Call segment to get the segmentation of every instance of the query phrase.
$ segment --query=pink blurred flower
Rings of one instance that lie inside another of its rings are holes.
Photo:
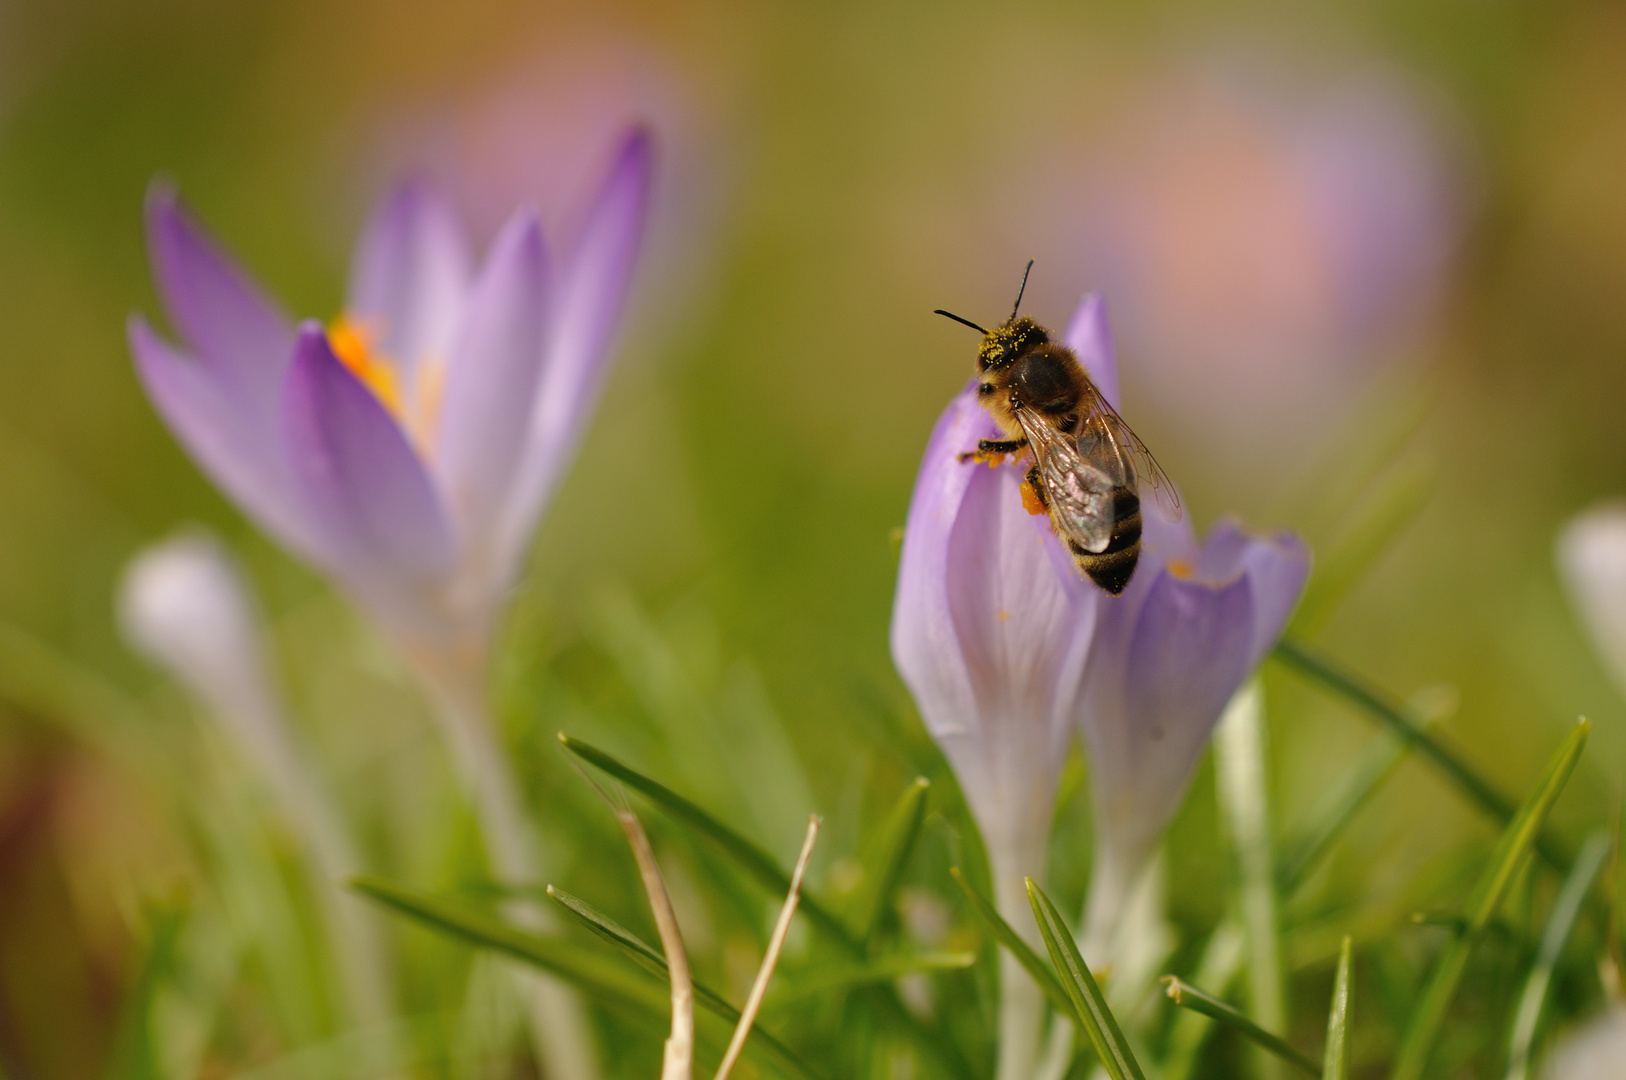
[[[1162,86],[1126,114],[1113,138],[1100,147],[1083,243],[1088,264],[1116,300],[1123,337],[1142,364],[1149,391],[1193,436],[1252,466],[1315,439],[1361,386],[1376,361],[1418,345],[1437,309],[1462,221],[1462,197],[1451,146],[1409,85],[1385,71],[1371,70],[1330,88],[1300,92],[1234,63]]]

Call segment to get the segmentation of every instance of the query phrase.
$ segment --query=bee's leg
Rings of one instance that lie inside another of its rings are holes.
[[[997,464],[1005,455],[1017,453],[1029,444],[1026,438],[1011,440],[979,440],[978,449],[973,452],[963,453],[959,456],[961,461],[973,460]]]
[[[1021,488],[1021,494],[1024,507],[1031,514],[1036,515],[1048,513],[1048,503],[1037,463],[1029,467]]]

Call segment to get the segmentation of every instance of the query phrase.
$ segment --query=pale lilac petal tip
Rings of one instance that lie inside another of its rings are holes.
[[[159,415],[200,467],[250,518],[291,547],[308,554],[312,549],[312,535],[282,467],[281,447],[265,426],[244,415],[230,388],[221,386],[217,371],[179,352],[163,341],[143,318],[133,317],[128,324],[128,338],[137,374]]]
[[[1119,387],[1115,348],[1102,296],[1093,292],[1085,295],[1075,313],[1065,333],[1065,342],[1078,356],[1090,377],[1114,409],[1120,408]]]
[[[620,317],[644,235],[653,179],[654,141],[648,130],[638,127],[625,137],[606,181],[562,270],[557,317],[549,343],[549,363],[540,428],[568,427],[590,411],[590,401],[602,383],[606,348]]]
[[[471,534],[484,534],[511,487],[529,429],[536,389],[544,358],[550,268],[541,228],[534,211],[517,212],[500,234],[470,294],[463,325],[454,345],[447,373],[438,437],[437,469],[450,506]]]
[[[1255,622],[1250,648],[1251,666],[1257,665],[1278,641],[1302,595],[1310,573],[1312,559],[1309,546],[1297,535],[1285,530],[1252,539],[1244,559],[1254,600]]]
[[[381,352],[399,366],[404,380],[412,379],[419,364],[429,359],[444,360],[451,346],[473,270],[467,235],[453,207],[425,180],[412,180],[400,186],[375,212],[365,231],[353,262],[347,312],[365,322]]]
[[[182,207],[174,190],[166,184],[153,184],[146,201],[146,222],[149,250],[159,291],[178,334],[202,362],[220,373],[222,391],[267,415],[274,413],[282,378],[292,353],[293,332],[287,317],[212,241]]]
[[[289,460],[311,515],[324,540],[324,559],[334,571],[356,582],[393,574],[421,576],[445,569],[454,555],[453,537],[437,495],[422,464],[398,424],[374,396],[334,355],[320,324],[307,323],[301,327],[284,397],[284,418]]]
[[[563,261],[552,308],[555,314],[548,338],[546,362],[538,388],[523,460],[497,541],[501,561],[516,562],[559,475],[577,445],[586,419],[591,415],[606,374],[606,358],[611,336],[619,321],[642,244],[652,189],[655,154],[653,135],[640,126],[626,134],[607,178],[573,247]]]

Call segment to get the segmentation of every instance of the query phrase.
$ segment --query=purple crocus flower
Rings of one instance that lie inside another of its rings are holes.
[[[156,187],[148,199],[147,230],[157,283],[182,347],[167,343],[138,315],[129,327],[138,373],[158,411],[200,465],[252,519],[284,544],[340,581],[412,656],[482,651],[496,606],[515,575],[542,508],[581,435],[606,372],[605,355],[639,250],[650,186],[653,149],[647,132],[628,134],[579,234],[555,265],[534,211],[521,208],[502,229],[478,270],[452,208],[423,183],[407,183],[379,208],[357,250],[344,315],[328,327],[311,320],[295,326],[204,234],[167,187]]]
[[[1127,889],[1177,807],[1199,753],[1227,701],[1270,648],[1297,600],[1308,572],[1308,550],[1291,534],[1253,538],[1225,520],[1199,546],[1189,525],[1145,515],[1141,562],[1123,596],[1111,597],[1085,580],[1051,533],[1047,517],[1028,514],[1019,493],[1024,467],[1011,463],[991,468],[959,460],[981,438],[997,437],[991,420],[975,400],[975,380],[952,401],[935,428],[919,473],[907,521],[892,626],[892,654],[930,732],[948,757],[986,840],[999,906],[1014,927],[1031,927],[1020,879],[1042,877],[1060,767],[1079,723],[1090,757],[1100,842],[1092,883],[1092,913],[1110,908],[1113,922]],[[1030,981],[1003,957],[1000,1076],[1006,1080],[1033,1075],[1042,1008]],[[1093,294],[1083,301],[1064,336],[1111,405],[1118,406],[1117,364],[1102,302]]]
[[[974,380],[950,402],[933,431],[916,483],[905,530],[891,635],[893,656],[929,730],[951,763],[987,844],[999,910],[1019,930],[1033,928],[1022,877],[1042,878],[1059,773],[1074,731],[1074,704],[1105,594],[1083,578],[1048,527],[1048,519],[1024,510],[1019,489],[1024,472],[1010,464],[991,468],[959,459],[983,438],[1000,438],[988,413],[977,403]],[[1043,1009],[1032,982],[1007,957],[1002,957],[1001,1079],[1031,1077]],[[1066,337],[1099,385],[1117,390],[1109,342],[1099,334],[1099,299],[1088,298]]]
[[[543,881],[530,822],[486,707],[484,686],[490,631],[547,499],[573,452],[604,380],[607,350],[640,248],[651,184],[652,138],[640,128],[627,134],[578,234],[555,265],[534,212],[523,208],[508,219],[478,270],[455,213],[424,183],[408,183],[382,206],[366,230],[355,259],[345,313],[329,327],[311,320],[296,326],[200,231],[168,188],[156,187],[148,200],[147,227],[157,283],[183,347],[169,345],[139,316],[129,328],[138,373],[160,414],[203,469],[267,532],[341,583],[394,641],[432,696],[477,808],[495,872],[513,882]],[[560,983],[523,973],[543,1073],[578,1080],[595,1076],[594,1051],[579,1008]],[[511,917],[533,928],[549,917],[538,908],[516,904]]]
[[[1227,703],[1276,642],[1304,587],[1311,562],[1307,546],[1291,532],[1253,536],[1228,517],[1213,525],[1199,545],[1188,523],[1171,524],[1151,516],[1146,522],[1141,563],[1128,589],[1113,603],[1102,605],[1076,714],[1089,756],[1097,838],[1084,940],[1097,962],[1107,956],[1124,898],[1178,808],[1197,761]]]

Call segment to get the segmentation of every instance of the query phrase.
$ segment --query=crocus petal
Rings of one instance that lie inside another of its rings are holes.
[[[997,835],[1045,826],[1070,723],[1071,703],[1089,648],[1095,592],[1067,565],[1061,573],[1050,547],[1057,546],[1043,518],[1029,515],[1021,505],[1019,469],[960,462],[959,455],[996,431],[976,400],[974,381],[952,402],[937,424],[918,478],[906,528],[892,628],[893,657],[929,729],[950,759],[985,832]]]
[[[975,737],[970,760],[955,751],[958,740],[945,741],[945,749],[967,782],[968,796],[1005,805],[980,807],[985,821],[1021,810],[1013,801],[1036,804],[1026,808],[1048,819],[1053,788],[1068,737],[1070,700],[1087,651],[1093,623],[1044,548],[1054,542],[1043,519],[1032,516],[1021,506],[1019,470],[1008,465],[992,469],[967,464],[972,474],[949,537],[947,599],[957,641],[974,697]],[[974,775],[981,770],[987,778],[979,783]]]
[[[1304,590],[1311,567],[1310,549],[1302,539],[1290,532],[1280,531],[1254,539],[1245,556],[1248,578],[1253,597],[1254,615],[1254,631],[1250,646],[1250,669],[1261,662],[1280,637]]]
[[[1557,547],[1559,569],[1571,597],[1590,634],[1595,648],[1619,684],[1626,689],[1626,506],[1604,504],[1577,517],[1561,532]]]
[[[348,313],[362,320],[376,336],[376,348],[398,366],[403,386],[413,386],[417,365],[429,359],[444,361],[449,354],[473,268],[466,235],[453,209],[428,183],[417,179],[402,185],[378,210],[368,224],[354,261],[348,296]]]
[[[912,693],[926,725],[935,737],[954,736],[968,730],[975,717],[975,694],[958,643],[945,586],[950,532],[974,470],[964,468],[956,457],[963,447],[974,447],[979,438],[995,437],[996,428],[969,391],[955,397],[936,423],[918,473],[905,527],[891,631],[891,645],[896,666]]]
[[[246,406],[221,383],[220,371],[171,349],[141,317],[131,318],[128,334],[137,373],[160,416],[204,472],[259,526],[309,558],[317,549],[317,541],[292,488],[277,438],[263,433],[264,425],[241,413]]]
[[[1091,379],[1114,409],[1120,408],[1119,390],[1115,348],[1102,297],[1097,293],[1089,293],[1084,296],[1065,333],[1064,341],[1079,357]]]
[[[604,381],[606,349],[621,313],[644,232],[652,181],[654,151],[651,133],[639,127],[626,136],[606,182],[568,258],[563,263],[553,307],[556,314],[548,336],[546,365],[539,383],[522,462],[497,537],[498,565],[516,566],[563,466],[574,450]]]
[[[1197,759],[1225,705],[1248,673],[1254,614],[1252,591],[1245,576],[1217,585],[1164,572],[1157,575],[1137,619],[1124,673],[1123,716],[1117,725],[1087,725],[1100,810],[1115,847],[1130,866],[1137,865],[1176,811]],[[1111,726],[1111,738],[1103,741],[1101,728]],[[1110,750],[1097,744],[1114,742]]]
[[[288,319],[214,243],[182,208],[172,188],[155,184],[147,198],[146,215],[149,249],[159,290],[176,330],[200,361],[217,373],[219,388],[260,417],[274,416],[283,378],[292,353],[294,335]]]
[[[289,458],[312,517],[322,531],[329,568],[353,581],[374,579],[379,573],[417,578],[447,568],[455,554],[452,535],[438,497],[423,466],[402,430],[380,402],[334,355],[320,324],[308,323],[301,327],[284,399],[284,419]]]
[[[1226,517],[1215,524],[1206,535],[1195,563],[1195,577],[1217,583],[1246,574],[1253,594],[1255,614],[1249,652],[1251,669],[1273,647],[1302,593],[1311,566],[1308,546],[1297,535],[1284,531],[1259,536],[1245,531],[1234,518]]]
[[[543,356],[549,269],[541,229],[534,213],[522,210],[505,226],[470,294],[463,323],[448,366],[434,463],[450,508],[462,524],[466,537],[477,537],[489,527],[510,490],[527,431]]]

